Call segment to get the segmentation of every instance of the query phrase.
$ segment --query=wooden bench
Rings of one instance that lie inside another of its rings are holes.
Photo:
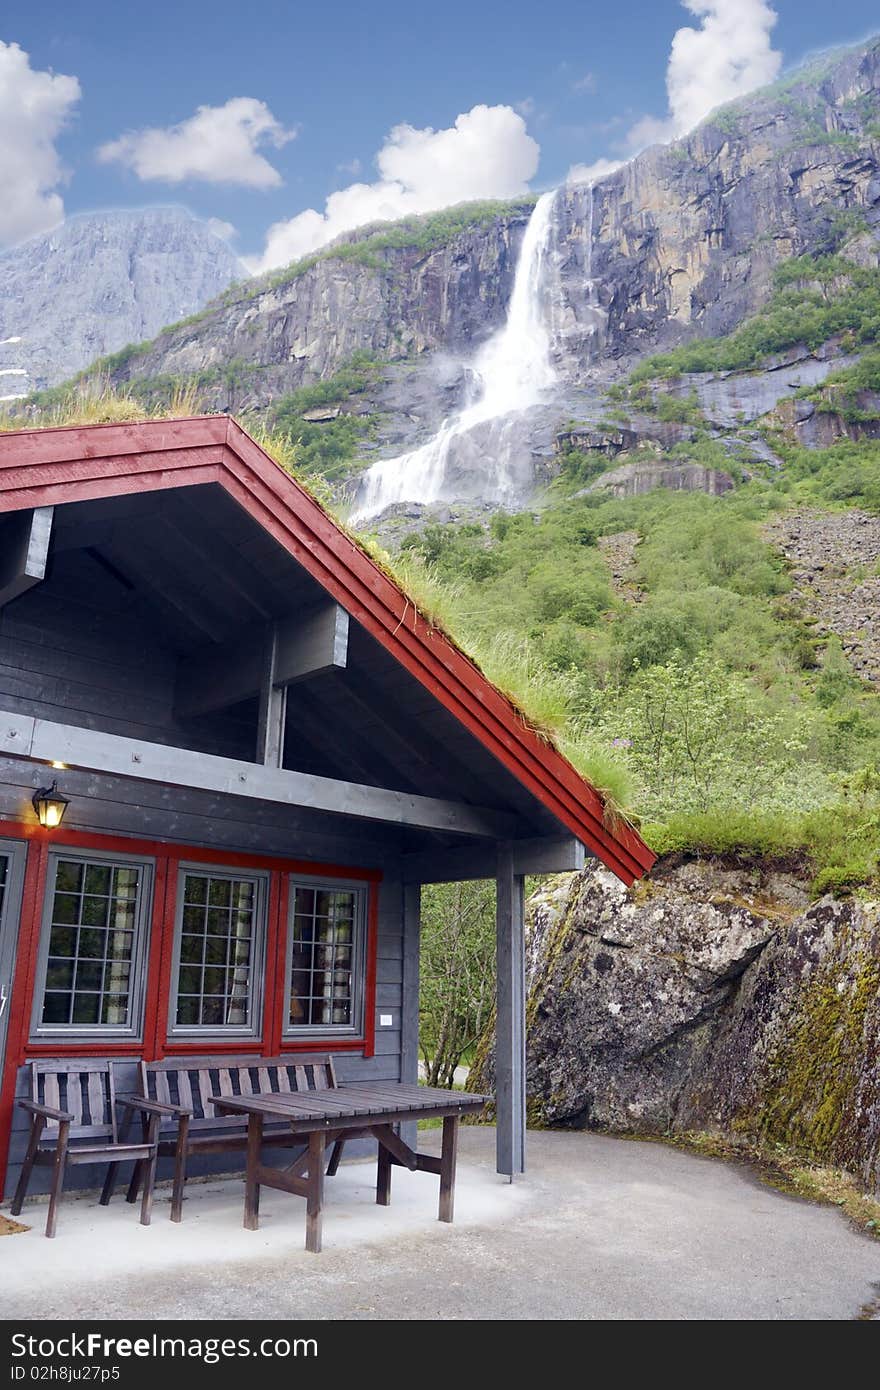
[[[51,1164],[53,1168],[45,1235],[55,1237],[58,1209],[67,1165],[110,1164],[99,1202],[109,1204],[116,1172],[121,1161],[134,1160],[136,1167],[131,1189],[134,1193],[144,1177],[140,1223],[149,1226],[157,1153],[157,1135],[160,1117],[154,1109],[144,1114],[142,1143],[123,1142],[128,1126],[125,1120],[117,1133],[117,1106],[126,1107],[126,1099],[115,1095],[114,1062],[108,1059],[58,1060],[35,1060],[30,1063],[31,1097],[17,1101],[32,1116],[28,1145],[11,1208],[12,1215],[20,1214],[34,1165]]]
[[[191,1154],[245,1152],[247,1147],[247,1116],[218,1114],[212,1102],[212,1096],[233,1097],[266,1096],[324,1091],[338,1087],[333,1058],[328,1055],[290,1055],[271,1058],[255,1056],[212,1056],[167,1058],[159,1062],[140,1062],[140,1094],[123,1097],[131,1114],[140,1107],[145,1127],[158,1115],[158,1155],[174,1159],[171,1220],[180,1223],[188,1160]],[[264,1127],[263,1144],[299,1148],[303,1142],[292,1134],[290,1125],[279,1119]],[[340,1139],[334,1146],[326,1173],[332,1177],[338,1167],[345,1140]],[[129,1188],[128,1201],[135,1201],[141,1176],[136,1169]],[[108,1201],[115,1182],[115,1166],[108,1175]]]

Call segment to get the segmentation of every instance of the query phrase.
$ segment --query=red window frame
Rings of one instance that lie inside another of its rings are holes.
[[[362,881],[367,891],[367,933],[364,990],[364,1026],[361,1038],[327,1037],[327,1050],[374,1056],[375,1041],[378,890],[382,870],[220,850],[199,845],[180,845],[128,836],[60,829],[48,831],[24,822],[0,820],[0,836],[28,842],[22,899],[15,974],[11,990],[4,1073],[0,1090],[0,1192],[3,1183],[17,1072],[24,1061],[39,1056],[143,1056],[147,1061],[175,1055],[233,1054],[263,1056],[322,1049],[320,1029],[313,1038],[282,1041],[289,883],[295,875]],[[147,856],[156,862],[146,970],[143,1041],[130,1040],[81,1043],[31,1039],[30,1029],[50,849],[58,847]],[[269,874],[262,1029],[260,1038],[206,1039],[168,1037],[168,1020],[180,862],[246,869],[260,869]]]

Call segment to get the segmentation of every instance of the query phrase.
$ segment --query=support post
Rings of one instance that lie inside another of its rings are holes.
[[[524,876],[515,873],[513,852],[509,843],[499,846],[497,870],[496,930],[497,980],[496,1009],[496,1147],[497,1171],[511,1178],[525,1171],[525,953],[524,930]]]
[[[410,1084],[418,1084],[419,1050],[420,937],[421,919],[421,885],[417,883],[404,884],[402,891],[403,941],[402,1002],[401,1023],[401,1081]],[[401,1124],[400,1134],[405,1143],[413,1149],[417,1148],[417,1122],[412,1121]]]
[[[273,624],[267,632],[263,680],[259,701],[257,762],[271,768],[281,768],[283,762],[287,693],[286,686],[276,686],[276,679],[279,645],[278,627]]]

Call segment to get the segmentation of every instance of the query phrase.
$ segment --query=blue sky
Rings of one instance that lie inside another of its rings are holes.
[[[677,0],[623,0],[603,6],[570,0],[415,3],[287,3],[265,0],[246,6],[226,0],[150,0],[149,4],[96,0],[79,3],[33,0],[0,20],[0,39],[25,51],[32,70],[78,79],[78,100],[68,87],[52,143],[64,176],[53,185],[47,172],[41,197],[61,199],[67,213],[100,207],[179,202],[198,214],[235,225],[240,252],[259,253],[268,228],[313,207],[322,213],[327,195],[356,181],[376,181],[375,157],[396,125],[444,130],[476,106],[512,108],[486,139],[498,139],[502,159],[512,141],[509,186],[547,187],[562,180],[571,166],[624,155],[632,128],[646,117],[667,118],[666,72],[672,38],[678,28],[702,22]],[[254,145],[271,168],[228,184],[215,164],[175,180],[152,176],[130,143],[98,158],[97,151],[128,133],[172,127],[191,118],[198,107],[222,108],[235,96],[260,103],[265,132]],[[856,40],[879,27],[875,0],[713,0],[714,5],[776,11],[771,46],[787,67],[815,48]],[[403,158],[392,157],[392,172],[409,169],[423,157],[417,141]],[[290,246],[329,234],[298,225]],[[0,91],[0,118],[9,122],[12,95],[4,107]],[[25,151],[20,159],[22,189],[29,177]],[[470,153],[460,158],[449,146],[454,163],[470,164]],[[465,194],[482,191],[477,173]],[[25,213],[12,229],[31,229]],[[15,188],[17,170],[0,172]],[[474,124],[473,140],[483,140],[483,126]],[[691,10],[713,8],[693,0]],[[525,132],[541,149],[525,144]]]

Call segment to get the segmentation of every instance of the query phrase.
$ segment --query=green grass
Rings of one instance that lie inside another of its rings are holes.
[[[771,813],[747,809],[671,815],[663,824],[647,824],[643,831],[654,849],[663,854],[685,851],[713,855],[730,855],[742,860],[777,861],[804,868],[811,874],[814,897],[830,891],[838,893],[878,882],[878,857],[880,853],[880,801],[875,794],[864,798],[843,798],[812,811],[800,813],[794,810]]]
[[[485,200],[466,203],[417,217],[410,217],[394,223],[382,224],[353,240],[340,241],[244,285],[233,287],[220,298],[220,304],[236,302],[286,286],[323,261],[334,260],[357,263],[369,269],[379,271],[385,267],[387,251],[410,250],[425,253],[445,245],[466,232],[488,226],[497,220],[530,213],[536,199],[533,195],[514,201]]]

